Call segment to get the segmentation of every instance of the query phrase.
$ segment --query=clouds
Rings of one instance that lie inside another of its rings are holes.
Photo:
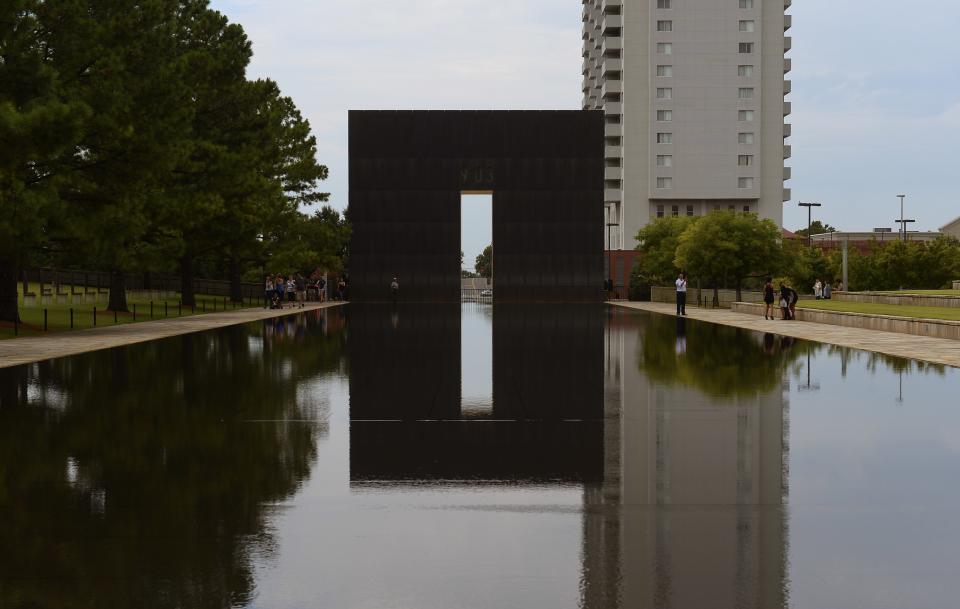
[[[337,207],[344,208],[347,196],[347,110],[353,109],[577,109],[580,102],[580,2],[496,0],[369,0],[362,2],[319,2],[308,0],[213,0],[212,5],[245,28],[252,41],[255,55],[250,75],[274,78],[286,94],[292,96],[309,120],[318,139],[320,160],[330,166],[331,176],[327,186]]]
[[[273,77],[309,118],[319,141],[319,157],[332,169],[328,186],[338,207],[346,206],[347,109],[574,109],[580,106],[581,3],[574,0],[386,0],[349,1],[285,0],[213,0],[212,5],[246,28],[255,51],[251,75]],[[790,183],[795,199],[823,201],[823,217],[830,223],[849,230],[889,225],[893,211],[899,212],[898,192],[907,192],[920,228],[936,228],[960,213],[960,197],[953,192],[956,141],[960,140],[960,40],[955,31],[960,19],[960,2],[931,0],[919,8],[890,0],[877,0],[866,5],[848,0],[804,0],[793,3],[793,70],[792,117],[793,179]],[[792,203],[785,208],[785,224],[795,228],[805,224],[806,216]]]

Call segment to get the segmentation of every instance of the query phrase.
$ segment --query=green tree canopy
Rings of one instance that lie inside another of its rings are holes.
[[[714,301],[719,302],[717,290],[720,282],[727,278],[734,280],[739,300],[743,280],[751,275],[758,276],[775,273],[782,266],[781,229],[770,220],[762,220],[752,214],[739,214],[728,211],[718,211],[706,215],[686,229],[681,235],[674,263],[677,268],[684,269],[693,276],[701,277],[714,286]]]
[[[638,271],[649,282],[655,284],[672,284],[681,270],[676,264],[676,255],[681,235],[692,225],[697,221],[696,217],[679,216],[658,218],[640,230],[636,237],[639,244],[637,248],[642,255],[638,263]]]
[[[475,259],[475,269],[477,274],[481,277],[489,279],[492,277],[492,245],[488,245],[484,249]]]
[[[813,235],[837,232],[836,228],[819,220],[815,220],[811,222],[809,234]],[[806,237],[808,234],[808,230],[806,226],[801,229],[794,231],[796,235]]]

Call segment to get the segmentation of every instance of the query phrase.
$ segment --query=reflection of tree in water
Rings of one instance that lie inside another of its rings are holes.
[[[304,420],[297,397],[298,381],[339,367],[342,332],[326,337],[299,341],[263,340],[261,328],[246,326],[215,333],[198,334],[0,371],[0,582],[0,607],[226,607],[251,602],[253,591],[252,554],[271,554],[274,541],[265,530],[268,504],[288,498],[305,481],[316,454],[316,425],[285,423],[286,419]]]
[[[846,376],[846,368],[852,362],[858,362],[866,360],[866,369],[872,373],[876,372],[881,366],[894,373],[921,374],[925,375],[932,374],[943,377],[946,373],[947,366],[939,364],[910,359],[874,352],[870,352],[844,347],[830,345],[827,352],[841,360],[842,364],[843,375]]]
[[[746,398],[770,393],[781,386],[784,374],[800,357],[817,350],[820,346],[815,343],[753,332],[730,327],[650,315],[640,318],[642,339],[638,346],[638,367],[653,381],[672,386],[682,386],[694,388],[718,398]]]

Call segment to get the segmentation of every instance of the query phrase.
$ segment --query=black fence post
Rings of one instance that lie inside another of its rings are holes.
[[[48,309],[44,307],[44,332],[48,331]]]
[[[14,337],[18,336],[19,332],[19,311],[17,310],[14,317]]]
[[[137,315],[136,304],[134,304],[133,307],[133,320],[135,323]]]
[[[97,326],[97,310],[96,306],[93,306],[93,318],[92,316],[93,322],[93,326]]]
[[[164,316],[167,317],[168,317],[168,304],[165,300],[164,305]]]
[[[74,311],[72,307],[69,310],[69,314],[70,330],[74,329]]]
[[[116,324],[118,320],[118,317],[117,310],[113,310],[113,320],[114,324]]]
[[[182,316],[182,301],[178,301],[178,317],[181,316]]]
[[[149,303],[149,316],[152,320],[153,316],[153,303],[152,299]]]

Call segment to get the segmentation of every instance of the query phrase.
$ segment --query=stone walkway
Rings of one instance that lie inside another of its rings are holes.
[[[795,321],[765,320],[758,316],[733,312],[727,309],[702,309],[695,307],[687,307],[687,318],[719,324],[792,337],[946,365],[960,368],[960,341],[823,324]],[[617,306],[675,316],[676,308],[674,304],[643,302],[611,302]]]
[[[0,341],[0,368],[9,367],[39,361],[196,332],[337,306],[344,304],[340,302],[308,304],[302,309],[287,309],[275,310],[255,308],[166,319],[58,333],[47,336],[14,338]]]

